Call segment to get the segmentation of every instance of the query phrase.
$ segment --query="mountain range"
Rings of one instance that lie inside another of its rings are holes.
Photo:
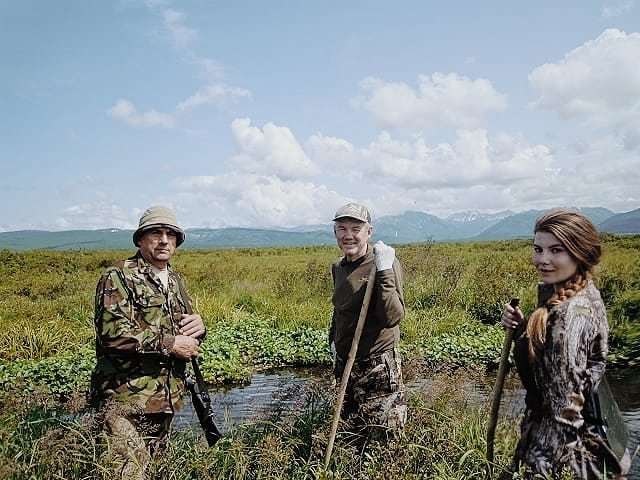
[[[457,213],[443,218],[423,212],[407,211],[402,214],[379,217],[374,224],[374,241],[379,239],[391,244],[412,243],[430,241],[493,240],[531,237],[535,220],[544,210],[530,210],[517,213],[509,211],[487,214],[473,211]],[[187,241],[183,248],[205,249],[210,248],[230,248],[284,246],[298,246],[335,244],[331,223],[279,229],[228,228],[215,229],[203,228],[187,229]],[[27,230],[0,233],[0,249],[20,250],[39,249],[67,250],[76,249],[131,249],[132,230],[113,229],[53,231]],[[626,234],[640,233],[640,208],[629,212],[617,213],[602,207],[578,209],[591,219],[601,231]]]

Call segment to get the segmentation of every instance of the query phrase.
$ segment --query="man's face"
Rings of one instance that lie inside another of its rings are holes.
[[[163,227],[157,227],[147,231],[139,238],[138,247],[143,257],[149,262],[160,269],[164,269],[174,253],[176,249],[177,236],[173,230]]]
[[[339,248],[341,249],[347,260],[352,261],[357,259],[366,254],[367,248],[367,243],[372,233],[372,229],[371,224],[357,220],[348,218],[335,220],[334,231]]]

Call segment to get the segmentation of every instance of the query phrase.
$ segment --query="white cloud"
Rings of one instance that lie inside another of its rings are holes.
[[[308,140],[307,147],[313,160],[333,171],[365,177],[371,182],[385,184],[391,183],[404,188],[435,188],[468,187],[476,185],[503,185],[520,181],[537,176],[552,164],[553,156],[550,148],[544,145],[531,145],[523,138],[501,134],[490,138],[485,130],[460,130],[454,143],[443,143],[429,146],[421,137],[410,142],[395,139],[387,132],[382,133],[365,148],[356,148],[345,140],[316,134]]]
[[[606,2],[602,9],[602,17],[607,18],[617,17],[629,12],[633,9],[634,5],[634,1],[630,0],[612,1]]]
[[[125,99],[120,99],[106,112],[112,117],[122,121],[131,126],[138,127],[154,127],[158,126],[166,128],[172,128],[175,124],[175,119],[173,115],[152,110],[140,114],[133,103]]]
[[[347,173],[355,167],[356,167],[361,155],[354,145],[346,140],[336,137],[326,136],[319,133],[311,136],[305,144],[305,148],[308,154],[316,164],[326,166],[332,171],[335,169],[341,173]]]
[[[202,77],[210,81],[218,81],[223,78],[224,78],[226,69],[224,65],[213,59],[205,57],[202,57],[192,54],[189,61],[200,68]]]
[[[360,83],[366,97],[358,102],[373,115],[377,123],[384,128],[407,128],[420,130],[436,126],[449,126],[467,128],[473,128],[482,124],[486,115],[491,112],[504,110],[507,104],[506,96],[496,91],[490,81],[485,79],[472,79],[453,73],[446,74],[436,73],[430,76],[420,75],[418,81],[418,88],[415,89],[403,82],[388,82],[375,78],[367,78]]]
[[[183,12],[172,9],[166,9],[162,12],[165,27],[171,36],[174,45],[178,48],[185,48],[189,46],[197,36],[198,33],[196,29],[190,28],[186,23],[186,16]]]
[[[419,210],[440,215],[445,215],[473,208],[482,211],[496,211],[508,208],[515,211],[550,208],[560,206],[604,206],[617,211],[626,211],[639,207],[640,197],[637,187],[640,182],[640,158],[625,150],[620,142],[614,137],[597,139],[584,146],[584,151],[573,158],[567,158],[568,154],[546,158],[538,167],[532,159],[524,162],[529,165],[522,174],[509,181],[503,179],[466,182],[456,182],[454,177],[450,183],[444,182],[440,185],[435,185],[407,182],[402,179],[389,179],[380,174],[376,180],[370,176],[365,179],[369,189],[373,189],[370,203],[378,215],[402,212],[408,210]],[[501,140],[512,148],[522,141]],[[500,141],[490,137],[489,144],[494,148]],[[527,156],[527,148],[517,149],[523,157]]]
[[[124,99],[119,99],[107,112],[111,117],[124,122],[133,127],[158,127],[171,128],[175,126],[177,121],[176,114],[182,114],[205,105],[223,106],[229,102],[234,102],[242,98],[251,98],[251,91],[242,88],[220,84],[212,84],[200,89],[190,96],[176,105],[175,113],[162,113],[153,109],[143,113],[139,113],[131,101]]]
[[[120,228],[133,228],[137,225],[140,209],[128,209],[121,206],[106,199],[100,199],[94,201],[75,205],[65,208],[61,214],[55,221],[55,227],[59,229],[96,229],[117,227]]]
[[[183,207],[188,204],[191,218],[197,218],[196,224],[209,227],[238,226],[286,227],[307,224],[328,223],[334,211],[347,200],[341,195],[325,186],[296,180],[288,181],[273,175],[260,175],[237,173],[228,173],[214,176],[183,177],[176,180],[174,185],[178,192],[176,200],[182,202]]]
[[[240,87],[227,85],[223,82],[225,66],[213,59],[198,55],[191,45],[198,36],[198,30],[191,27],[187,24],[187,16],[184,12],[171,8],[164,8],[170,3],[166,0],[144,0],[145,6],[155,14],[161,14],[164,27],[169,34],[175,48],[179,50],[185,61],[199,70],[197,76],[206,80],[207,84],[188,97],[177,104],[174,113],[163,113],[153,110],[139,114],[134,104],[125,99],[119,100],[108,112],[112,117],[123,121],[132,126],[141,126],[148,127],[159,126],[167,128],[175,126],[177,115],[204,105],[224,106],[228,102],[233,102],[243,98],[251,98],[252,94],[249,90]]]
[[[265,124],[262,129],[251,125],[251,120],[247,118],[233,120],[231,127],[233,135],[240,152],[231,159],[244,170],[250,173],[261,173],[275,175],[284,179],[292,179],[309,177],[319,172],[317,167],[313,164],[304,151],[289,128],[277,126],[272,123]]]
[[[594,125],[618,125],[631,119],[637,119],[640,114],[640,69],[637,62],[640,57],[640,33],[628,33],[615,29],[607,29],[597,39],[589,41],[566,54],[563,59],[555,63],[548,63],[535,68],[529,76],[530,83],[540,96],[533,105],[539,108],[555,111],[565,118],[577,118],[585,120]]]
[[[552,156],[549,148],[543,145],[531,145],[521,139],[502,134],[490,140],[485,130],[462,130],[457,132],[457,138],[453,144],[443,143],[432,146],[425,143],[423,139],[418,139],[412,143],[394,140],[386,133],[381,134],[363,153],[371,169],[368,175],[375,177],[381,175],[409,188],[426,188],[467,187],[481,185],[506,185],[539,175],[552,162]]]
[[[242,88],[229,86],[223,84],[217,84],[213,85],[209,85],[200,89],[194,94],[178,104],[176,108],[179,111],[185,111],[200,106],[210,104],[217,105],[221,105],[230,100],[233,101],[242,98],[251,98],[251,91]]]

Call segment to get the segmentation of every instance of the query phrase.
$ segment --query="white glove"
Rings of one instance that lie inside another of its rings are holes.
[[[379,271],[387,270],[392,268],[395,257],[395,249],[385,244],[381,241],[379,241],[374,244],[374,252],[375,258],[376,270]]]

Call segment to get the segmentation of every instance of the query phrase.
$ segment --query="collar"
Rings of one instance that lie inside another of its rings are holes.
[[[341,266],[351,266],[356,267],[369,260],[372,258],[372,249],[370,245],[371,244],[367,244],[367,249],[365,254],[357,259],[353,261],[348,261],[345,255],[341,260],[340,263]]]
[[[162,282],[158,276],[154,273],[153,269],[153,265],[149,262],[145,260],[139,250],[133,258],[131,259],[137,262],[138,271],[142,274],[146,276],[158,287],[161,292],[165,292],[165,288]],[[167,289],[170,289],[173,282],[173,272],[169,264],[167,264],[168,280]]]
[[[151,263],[145,260],[140,251],[138,250],[136,254],[131,259],[137,262],[138,269],[142,272],[146,274],[151,274],[153,271]],[[172,272],[171,266],[168,262],[167,267],[167,271]]]

